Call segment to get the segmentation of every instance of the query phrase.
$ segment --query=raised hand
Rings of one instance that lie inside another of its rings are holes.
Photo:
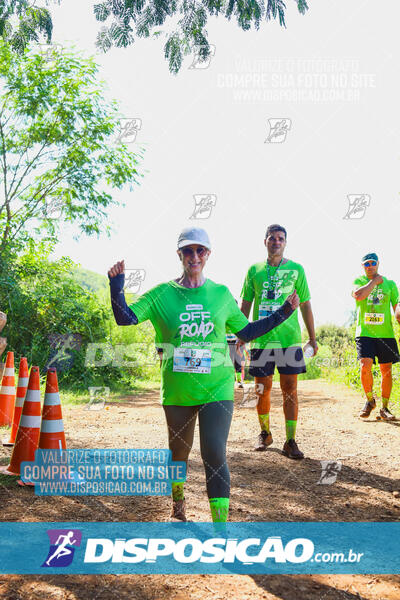
[[[124,260],[123,260],[116,263],[109,269],[108,274],[110,277],[114,277],[119,274],[124,274],[125,270],[125,267]]]
[[[293,293],[288,296],[286,300],[288,301],[292,309],[294,310],[298,308],[300,304],[299,298],[296,290],[294,290]]]

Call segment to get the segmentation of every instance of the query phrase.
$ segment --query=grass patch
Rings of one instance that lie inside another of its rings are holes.
[[[134,396],[151,390],[155,390],[158,392],[160,385],[158,381],[150,380],[136,380],[134,386],[127,387],[125,386],[119,389],[110,391],[109,396],[105,398],[106,402],[109,403],[117,402],[124,396]],[[73,405],[88,404],[90,397],[89,390],[76,391],[74,390],[61,390],[60,394],[62,405]],[[96,386],[102,388],[104,386]],[[99,391],[101,396],[101,388]]]
[[[18,476],[13,476],[7,475],[0,473],[0,486],[7,487],[5,488],[15,487],[17,484],[17,480],[21,478]]]

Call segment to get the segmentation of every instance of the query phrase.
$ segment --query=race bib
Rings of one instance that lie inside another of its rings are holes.
[[[384,313],[365,313],[364,316],[364,323],[367,325],[380,325],[384,323]]]
[[[259,318],[265,318],[267,317],[275,311],[280,308],[281,304],[264,303],[259,305]]]
[[[173,372],[199,373],[211,373],[211,350],[207,349],[197,349],[185,347],[179,347],[174,349],[173,366]]]

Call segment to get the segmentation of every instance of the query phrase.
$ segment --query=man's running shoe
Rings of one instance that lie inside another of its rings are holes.
[[[363,418],[367,418],[369,417],[372,410],[376,408],[376,401],[374,397],[371,401],[367,401],[362,409],[359,414],[359,417]]]
[[[302,459],[304,458],[304,454],[300,451],[294,439],[290,439],[290,440],[285,442],[282,452],[282,454],[292,459]]]
[[[395,414],[394,416],[387,407],[382,407],[379,412],[379,416],[377,416],[377,419],[383,419],[381,420],[391,421],[396,420]]]
[[[261,431],[261,432],[258,437],[258,440],[254,448],[255,451],[262,451],[266,450],[268,446],[270,446],[273,442],[272,434],[266,431]]]
[[[169,521],[173,522],[182,521],[180,522],[185,522],[187,521],[185,512],[186,508],[186,504],[185,500],[175,500],[177,501],[173,501],[172,511],[170,516]]]

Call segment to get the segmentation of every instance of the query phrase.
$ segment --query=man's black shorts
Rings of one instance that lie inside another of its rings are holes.
[[[251,359],[249,373],[255,377],[265,377],[273,374],[276,366],[280,374],[298,374],[306,372],[306,367],[304,359],[303,352],[301,347],[293,347],[291,348],[259,349],[251,349],[250,353]]]
[[[361,358],[371,358],[375,361],[375,357],[377,357],[379,363],[395,363],[400,361],[398,346],[395,338],[377,338],[362,336],[356,338],[357,357],[360,361]]]

